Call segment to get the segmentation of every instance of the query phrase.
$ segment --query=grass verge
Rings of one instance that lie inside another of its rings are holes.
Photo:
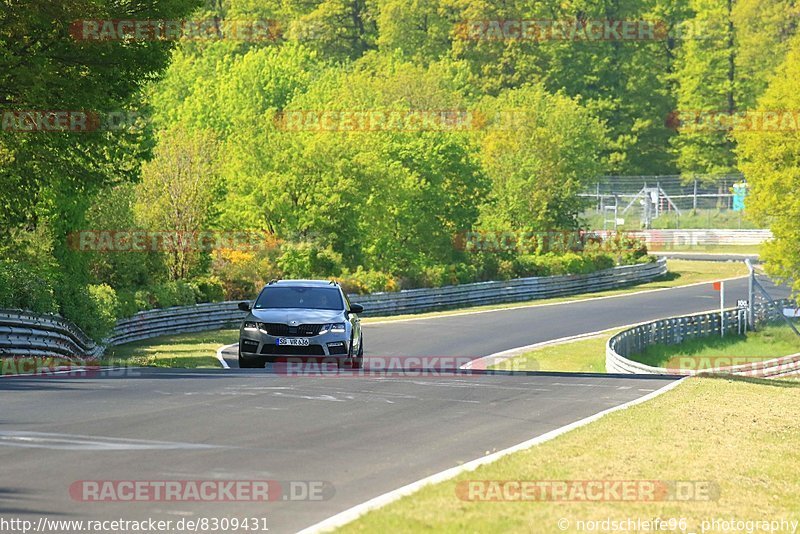
[[[669,392],[646,403],[611,414],[594,423],[527,450],[516,453],[449,481],[429,486],[416,493],[369,514],[342,528],[338,532],[579,532],[578,520],[588,521],[686,518],[687,528],[670,532],[700,532],[701,521],[716,518],[749,520],[798,519],[797,497],[800,493],[800,472],[787,466],[798,465],[800,454],[794,437],[800,434],[800,383],[693,377]],[[720,489],[717,500],[646,502],[478,502],[461,500],[456,493],[458,483],[473,480],[611,480],[708,481]],[[623,527],[620,532],[634,531]]]
[[[103,363],[110,363],[121,365],[190,368],[219,368],[220,364],[215,355],[217,350],[220,346],[238,342],[238,329],[212,331],[162,336],[146,340],[110,347],[106,352]]]
[[[489,368],[502,370],[574,372],[589,373],[605,373],[605,348],[607,340],[621,330],[610,330],[596,336],[573,341],[541,346],[502,362]]]
[[[744,336],[709,337],[690,340],[677,345],[654,345],[647,348],[643,353],[633,356],[632,359],[653,366],[663,367],[673,358],[685,357],[706,358],[722,357],[756,359],[771,359],[800,353],[800,338],[785,324],[779,324],[767,326],[755,332],[751,332]]]

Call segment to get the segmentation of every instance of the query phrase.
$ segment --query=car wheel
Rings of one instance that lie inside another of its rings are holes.
[[[257,360],[249,361],[247,359],[243,359],[241,354],[241,350],[239,348],[238,355],[239,368],[258,368],[259,366]]]
[[[351,337],[348,354],[346,358],[337,360],[337,365],[338,369],[348,368],[352,369],[356,369],[361,368],[361,363],[358,356],[354,356],[353,351],[353,346],[352,337]]]
[[[362,369],[364,364],[363,335],[360,339],[359,349],[358,353],[353,360],[353,368],[358,369]]]

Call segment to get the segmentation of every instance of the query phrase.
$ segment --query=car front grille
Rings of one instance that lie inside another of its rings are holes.
[[[262,346],[261,355],[285,355],[308,356],[324,356],[325,354],[321,345],[298,346],[282,345],[268,345],[266,344]]]
[[[323,325],[319,324],[303,324],[294,326],[278,323],[260,323],[260,328],[265,331],[270,335],[278,337],[285,336],[310,337],[318,335]]]

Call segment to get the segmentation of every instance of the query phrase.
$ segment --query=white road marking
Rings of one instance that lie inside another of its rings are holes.
[[[182,449],[199,449],[220,448],[213,445],[173,442],[169,442],[133,439],[126,439],[55,433],[49,433],[25,431],[0,431],[0,445],[28,448],[40,448],[70,450],[107,450],[111,451],[128,450],[159,450]]]
[[[279,392],[274,392],[272,396],[277,396],[289,398],[296,398],[308,400],[318,400],[334,402],[347,402],[343,399],[339,399],[330,395],[321,395],[317,396],[305,395],[300,395],[290,394]]]
[[[238,346],[238,342],[234,344],[227,345],[217,349],[216,356],[219,361],[221,365],[224,369],[230,369],[229,365],[225,360],[223,354],[226,350]]]
[[[415,492],[425,486],[451,479],[464,472],[473,471],[478,467],[495,461],[512,453],[530,448],[555,438],[570,431],[593,422],[611,413],[625,409],[647,401],[674,388],[687,378],[683,378],[668,384],[652,393],[608,409],[503,450],[482,457],[424,478],[355,506],[300,531],[299,534],[308,534],[326,532],[342,526],[355,520],[370,511],[380,508]]]

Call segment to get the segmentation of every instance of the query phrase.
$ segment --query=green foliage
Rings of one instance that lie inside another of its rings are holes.
[[[91,246],[87,246],[88,250],[82,251],[87,260],[91,281],[95,283],[106,283],[117,289],[144,287],[166,274],[162,257],[155,251],[140,251],[136,252],[107,250],[92,251]],[[123,235],[127,232],[140,232],[144,229],[135,221],[134,206],[136,199],[136,188],[134,184],[125,183],[101,190],[96,196],[87,211],[84,233],[89,237],[84,240],[90,245],[99,240],[101,235]],[[77,232],[74,236],[71,246],[81,249],[81,233]]]
[[[578,194],[601,172],[600,154],[607,142],[603,126],[576,102],[562,95],[550,95],[542,86],[526,86],[504,92],[499,97],[485,100],[480,108],[490,122],[485,133],[479,140],[483,166],[493,183],[491,201],[484,206],[486,222],[491,226],[538,231],[557,229],[578,229],[579,215],[585,206]]]
[[[277,264],[277,258],[280,252],[279,248],[267,248],[251,252],[228,250],[215,251],[211,267],[213,275],[222,283],[226,300],[244,300],[253,298],[266,283],[281,276]]]
[[[519,277],[549,276],[575,274],[588,274],[599,270],[611,268],[615,265],[615,261],[610,255],[598,253],[590,254],[580,254],[572,252],[567,252],[562,254],[548,253],[540,256],[534,255],[521,255],[514,259],[514,274]]]
[[[8,260],[0,260],[0,308],[13,308],[30,310],[36,312],[47,312],[51,313],[57,311],[56,300],[54,295],[52,274],[35,267]]]
[[[217,158],[218,144],[213,135],[203,131],[190,131],[179,125],[162,132],[153,159],[142,167],[142,182],[137,186],[135,212],[137,221],[146,229],[156,232],[173,232],[178,236],[190,236],[207,229],[213,219],[215,202],[220,196],[221,186],[217,172]],[[177,241],[163,256],[171,280],[183,279],[195,273],[202,260],[203,251],[195,246],[184,246]]]
[[[375,271],[366,271],[360,265],[353,273],[345,269],[341,275],[335,278],[341,285],[345,292],[349,294],[362,294],[380,292],[394,291],[398,289],[397,281],[389,274]]]
[[[527,276],[585,273],[614,266],[649,261],[644,245],[620,236],[584,247],[544,244],[530,254],[501,251],[464,252],[453,245],[457,235],[471,230],[556,232],[580,230],[583,203],[578,194],[600,174],[718,173],[736,170],[738,154],[751,182],[753,215],[771,223],[777,239],[766,251],[774,274],[798,280],[798,157],[796,132],[730,136],[725,132],[672,132],[663,121],[671,110],[737,111],[753,107],[797,109],[797,47],[786,55],[797,26],[795,0],[569,1],[407,0],[223,1],[168,0],[140,5],[106,0],[11,1],[0,15],[0,101],[9,109],[79,109],[142,112],[151,120],[123,131],[32,135],[0,130],[0,305],[61,312],[100,337],[115,315],[129,316],[142,309],[251,297],[270,279],[284,277],[339,278],[354,294]],[[65,21],[87,18],[131,18],[274,19],[283,31],[274,41],[78,42],[68,37]],[[463,22],[512,19],[575,20],[658,20],[672,33],[646,41],[530,41],[468,37]],[[148,253],[78,251],[68,239],[82,229],[190,233],[220,229],[263,233],[268,244],[255,250],[176,248]],[[286,114],[353,111],[408,113],[420,111],[470,112],[467,129],[289,129]]]
[[[68,279],[58,291],[62,297],[61,308],[63,316],[70,320],[95,341],[100,341],[111,332],[121,311],[119,302],[115,290],[106,284],[98,284],[82,285],[80,280]]]
[[[342,269],[342,256],[329,248],[321,248],[311,243],[299,243],[283,246],[281,255],[276,262],[286,278],[318,278],[338,275]]]
[[[225,287],[221,280],[215,276],[198,277],[194,282],[198,292],[198,302],[220,302],[225,300]]]
[[[741,165],[751,187],[748,197],[748,215],[761,224],[769,224],[775,239],[763,245],[761,253],[767,264],[768,272],[780,280],[790,282],[795,293],[800,293],[800,194],[800,131],[796,129],[785,131],[743,132],[737,135],[739,145],[738,153],[742,161]],[[778,69],[765,93],[759,101],[757,110],[785,110],[795,115],[800,107],[800,93],[797,89],[800,83],[800,36],[796,36],[784,62]]]

